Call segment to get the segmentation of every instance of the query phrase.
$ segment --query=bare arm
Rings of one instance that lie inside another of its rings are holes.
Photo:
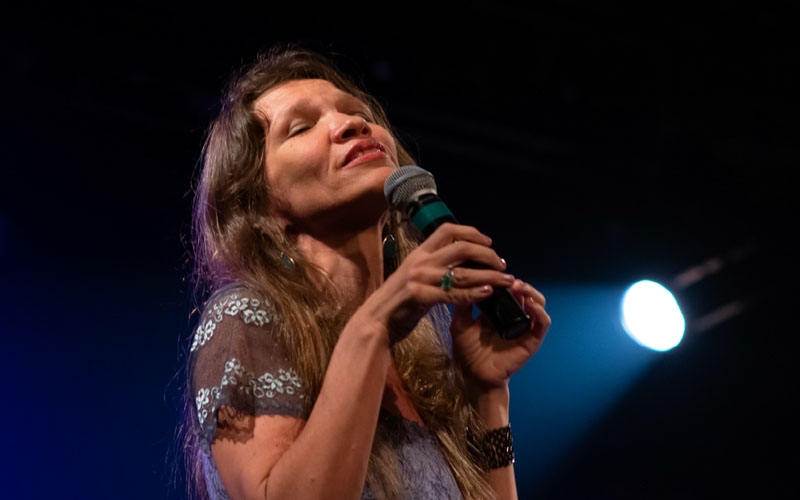
[[[511,376],[521,368],[539,348],[551,323],[551,319],[544,309],[545,297],[530,285],[516,279],[510,289],[532,319],[529,331],[517,339],[507,340],[500,338],[485,318],[473,319],[471,308],[457,305],[451,327],[454,343],[454,351],[465,378],[468,399],[480,416],[487,431],[504,427],[510,424],[509,417],[510,392],[508,384]],[[485,478],[496,493],[496,498],[504,500],[514,500],[518,498],[513,464],[486,471]]]
[[[359,308],[344,328],[334,350],[318,397],[306,422],[284,417],[263,416],[252,418],[252,431],[247,439],[231,440],[218,433],[212,451],[224,484],[232,499],[323,498],[359,498],[362,493],[388,372],[391,362],[390,341],[401,341],[434,304],[445,302],[471,304],[491,293],[491,285],[505,284],[507,280],[499,270],[505,265],[489,246],[490,240],[472,227],[445,224],[408,256],[398,268]],[[445,292],[439,285],[441,277],[448,264],[466,260],[483,261],[496,269],[481,271],[481,283]]]
[[[487,430],[497,429],[509,425],[509,392],[508,385],[471,397],[471,403],[477,410]],[[503,467],[489,470],[485,474],[485,478],[494,491],[498,499],[514,499],[518,498],[514,468],[513,464]]]
[[[221,436],[213,442],[212,452],[224,484],[232,499],[327,498],[359,498],[363,489],[369,457],[390,359],[388,336],[384,327],[363,323],[354,318],[343,331],[330,362],[321,391],[307,422],[294,418],[278,416],[253,416],[251,437],[245,440],[226,439]]]

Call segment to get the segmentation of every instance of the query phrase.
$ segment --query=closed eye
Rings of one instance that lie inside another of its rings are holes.
[[[301,123],[292,124],[289,129],[287,133],[287,137],[292,137],[296,135],[300,134],[310,129],[311,127],[310,125],[304,122],[299,122]]]

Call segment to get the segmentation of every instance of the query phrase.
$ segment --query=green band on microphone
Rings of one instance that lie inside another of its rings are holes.
[[[455,217],[446,205],[441,201],[436,201],[425,205],[413,216],[412,221],[417,228],[424,231],[425,228],[431,223],[444,216],[448,216],[448,218],[455,219]]]

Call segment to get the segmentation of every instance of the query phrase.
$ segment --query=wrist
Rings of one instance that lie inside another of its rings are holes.
[[[508,425],[488,430],[479,435],[472,434],[468,432],[468,437],[470,449],[475,461],[481,469],[487,472],[496,469],[507,467],[514,464],[515,458],[511,428],[510,423]]]
[[[489,387],[467,387],[467,396],[469,403],[476,411],[486,429],[491,429],[505,426],[509,424],[510,391],[507,383],[501,386]]]

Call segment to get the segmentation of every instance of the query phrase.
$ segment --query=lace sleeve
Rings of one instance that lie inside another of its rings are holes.
[[[198,421],[205,441],[210,443],[216,431],[218,410],[223,406],[228,406],[245,415],[279,414],[305,418],[303,384],[289,362],[285,350],[274,334],[276,319],[274,310],[269,301],[259,298],[243,287],[216,293],[209,301],[195,332],[190,352],[192,359],[192,382]]]

